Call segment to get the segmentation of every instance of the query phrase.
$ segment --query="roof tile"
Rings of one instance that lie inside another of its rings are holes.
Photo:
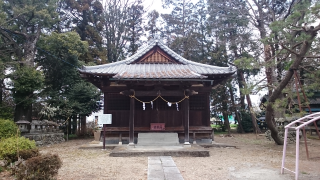
[[[173,51],[165,45],[159,40],[151,40],[147,45],[140,48],[137,53],[130,57],[125,60],[107,64],[94,66],[86,66],[82,69],[79,69],[80,73],[99,74],[106,74],[115,75],[112,77],[121,79],[124,78],[188,78],[207,78],[206,74],[207,75],[224,74],[233,74],[236,70],[235,68],[225,67],[221,67],[203,64],[187,60]],[[138,59],[144,55],[149,51],[157,45],[165,52],[171,56],[177,61],[183,64],[175,64],[151,63],[135,64],[134,62]]]

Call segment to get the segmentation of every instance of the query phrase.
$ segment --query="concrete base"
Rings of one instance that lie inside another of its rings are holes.
[[[190,147],[186,147],[183,145],[179,145],[177,146],[118,146],[113,149],[110,153],[109,156],[114,157],[137,157],[158,156],[167,156],[186,157],[210,157],[209,150],[197,145],[193,145]]]
[[[212,143],[212,139],[199,139],[195,138],[197,139],[190,138],[189,141],[189,143],[196,144],[211,144]],[[184,138],[179,138],[179,143],[181,144],[185,142]]]
[[[179,142],[178,133],[139,133],[138,136],[138,140],[137,145],[142,146],[174,146],[179,145]]]
[[[105,139],[106,144],[119,144],[119,138],[117,137],[106,137],[106,141]],[[121,142],[123,143],[121,144],[129,144],[129,137],[123,137]],[[134,143],[137,144],[137,138],[134,138]],[[103,136],[101,139],[101,142],[103,142]]]
[[[185,148],[191,148],[191,144],[189,142],[185,142],[184,145]]]

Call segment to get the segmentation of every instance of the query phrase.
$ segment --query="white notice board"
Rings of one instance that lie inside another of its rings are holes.
[[[99,115],[98,118],[98,122],[99,126],[105,124],[112,124],[112,114],[101,114],[103,115]]]

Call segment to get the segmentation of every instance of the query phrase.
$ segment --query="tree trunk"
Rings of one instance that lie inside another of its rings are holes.
[[[23,47],[24,53],[25,64],[30,67],[34,67],[34,61],[36,53],[37,47],[36,49],[36,45],[40,36],[41,30],[41,26],[39,25],[37,29],[37,31],[34,35],[26,36],[26,42],[25,42]]]
[[[40,24],[37,31],[38,32],[34,35],[26,36],[26,41],[23,46],[24,53],[23,57],[25,61],[25,65],[30,67],[34,67],[34,60],[36,52],[36,44],[40,36]],[[31,122],[32,120],[32,104],[26,106],[23,102],[16,104],[14,115],[14,121],[18,121],[23,117],[21,116],[25,116],[25,119]],[[29,96],[24,97],[26,98],[31,97],[33,94],[33,92],[30,92]]]
[[[230,133],[230,125],[228,117],[229,113],[228,112],[228,104],[226,100],[227,99],[226,94],[226,90],[227,92],[226,86],[223,86],[222,102],[222,106],[223,108],[222,113],[224,120],[224,124],[226,129],[229,135]]]
[[[4,79],[1,79],[0,82],[0,105],[2,105],[3,99],[3,95],[4,83]]]
[[[79,122],[78,120],[76,124],[77,124],[77,132],[76,130],[77,136],[81,136],[82,135],[81,132],[81,122],[79,118]]]
[[[255,133],[261,133],[261,131],[258,127],[255,114],[254,114],[252,105],[250,95],[248,94],[246,94],[246,97],[249,109],[251,115],[252,123],[254,130]],[[247,88],[246,81],[245,81],[243,73],[241,72],[242,81],[244,85],[245,88]]]
[[[71,130],[73,116],[69,116],[71,117],[68,119],[67,127],[67,131],[69,135],[72,134],[72,128]]]
[[[32,104],[31,104],[27,106],[24,105],[20,103],[21,104],[17,104],[15,108],[14,115],[14,121],[16,122],[23,119],[22,116],[24,116],[24,120],[26,120],[30,122],[32,121]]]
[[[85,115],[81,115],[80,118],[80,120],[81,124],[80,122],[81,126],[81,135],[85,136],[87,131],[86,126],[86,116]]]
[[[228,117],[228,113],[224,111],[223,111],[222,115],[223,114],[224,121],[224,125],[226,129],[228,134],[230,134],[230,123]]]
[[[244,133],[244,132],[241,121],[240,117],[238,113],[237,108],[234,101],[234,93],[232,89],[231,84],[229,84],[229,88],[231,101],[232,102],[233,110],[235,114],[235,118],[238,122],[238,126],[239,126],[240,133]]]
[[[246,97],[247,101],[251,116],[252,122],[254,129],[254,131],[257,135],[257,133],[261,133],[260,127],[259,129],[258,127],[255,114],[254,114],[252,105],[250,95],[246,95]]]
[[[241,70],[237,70],[237,80],[239,85],[239,89],[240,89],[244,88],[243,81],[242,83],[243,79],[242,81],[242,75],[241,77],[242,72]],[[245,109],[245,96],[241,90],[240,92],[240,103],[241,109]]]
[[[78,118],[76,114],[72,120],[73,132],[73,134],[77,134],[77,126]]]
[[[278,132],[272,120],[273,120],[275,112],[273,105],[277,99],[281,96],[282,91],[287,85],[291,79],[294,73],[293,69],[294,70],[298,69],[306,54],[310,48],[312,42],[316,36],[317,32],[318,31],[307,31],[309,32],[305,32],[310,35],[309,39],[305,41],[302,43],[299,52],[301,53],[293,54],[293,59],[294,59],[292,64],[282,80],[272,93],[269,98],[266,110],[266,121],[267,125],[271,132],[272,137],[278,145],[283,145],[283,140],[278,136]]]

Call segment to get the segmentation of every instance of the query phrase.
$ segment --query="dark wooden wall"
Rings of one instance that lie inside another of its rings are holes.
[[[146,103],[146,108],[147,109],[143,110],[143,106],[141,102],[135,100],[135,110],[134,127],[150,127],[150,123],[165,123],[167,127],[183,127],[183,112],[182,103],[179,103],[178,106],[179,111],[177,111],[176,104],[172,104],[170,108],[162,99],[158,98],[153,104],[153,110],[150,103]],[[108,127],[129,127],[130,97],[122,95],[118,93],[111,93],[105,92],[105,105],[104,114],[112,114],[112,124]],[[210,93],[200,93],[197,95],[190,96],[190,112],[189,116],[190,120],[189,125],[192,126],[210,126],[209,94]],[[163,97],[167,100],[171,102],[176,102],[182,99],[184,97]],[[136,97],[145,102],[149,102],[156,97]]]

